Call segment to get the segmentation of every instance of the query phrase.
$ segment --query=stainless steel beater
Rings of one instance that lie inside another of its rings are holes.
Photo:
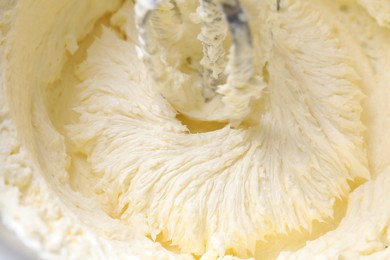
[[[201,0],[200,6],[204,11],[205,15],[203,18],[203,26],[202,30],[209,30],[221,23],[225,22],[223,18],[226,17],[232,36],[234,47],[234,60],[238,65],[238,69],[234,72],[240,75],[252,67],[248,64],[253,64],[253,60],[242,60],[243,55],[241,53],[252,49],[252,39],[246,15],[241,6],[238,0],[226,0],[222,1],[208,0]],[[145,54],[144,59],[152,72],[154,77],[158,80],[163,80],[159,68],[163,69],[166,65],[161,63],[160,58],[153,59],[156,55],[158,51],[158,47],[153,45],[150,25],[149,20],[153,14],[157,9],[163,0],[143,0],[137,1],[138,19],[137,23],[139,31],[141,44],[143,45]],[[204,92],[205,98],[212,98],[215,94],[216,85],[221,81],[221,71],[215,71],[212,65],[219,62],[223,55],[213,55],[219,57],[204,57],[202,64],[204,68],[203,73]],[[204,49],[204,53],[219,53],[218,50],[215,52],[210,48],[215,48],[205,38],[203,42]],[[176,4],[172,0],[171,4]],[[216,38],[220,35],[214,35]]]
[[[202,43],[204,56],[200,63],[202,67],[200,75],[202,79],[202,94],[206,103],[212,101],[218,94],[219,87],[223,85],[239,90],[247,83],[253,81],[254,75],[254,60],[252,38],[247,15],[245,11],[242,7],[239,0],[200,0],[200,4],[202,25],[201,32],[198,38]],[[171,72],[167,71],[167,64],[161,60],[161,47],[153,39],[153,29],[150,20],[163,2],[164,0],[139,0],[136,3],[136,13],[142,57],[146,66],[155,80],[162,86],[175,85],[174,78],[170,76]],[[225,31],[221,29],[227,22],[232,39],[229,58],[226,63],[226,58],[223,44],[225,37]],[[175,0],[165,0],[174,6],[176,6]],[[280,0],[277,0],[277,8],[279,11],[280,5]],[[225,67],[230,69],[226,74]]]

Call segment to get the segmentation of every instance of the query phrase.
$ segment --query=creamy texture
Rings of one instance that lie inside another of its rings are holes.
[[[390,124],[388,79],[390,64],[389,6],[386,1],[362,0],[283,0],[280,11],[276,12],[276,1],[242,0],[248,13],[253,39],[256,81],[250,86],[260,93],[250,104],[249,114],[240,124],[200,121],[182,115],[198,105],[199,118],[209,119],[210,110],[204,108],[198,81],[199,65],[204,62],[202,41],[195,40],[201,32],[201,11],[197,1],[177,1],[177,6],[166,4],[156,15],[158,38],[153,39],[161,46],[162,58],[176,83],[161,90],[139,58],[139,46],[132,1],[77,0],[57,1],[6,1],[1,4],[0,113],[0,208],[3,222],[17,233],[24,242],[47,258],[127,259],[132,257],[146,259],[238,258],[285,259],[355,257],[388,258],[390,206],[384,199],[389,196]],[[227,53],[231,45],[229,35],[225,40],[210,42]],[[239,105],[242,92],[228,93],[231,102]],[[227,60],[219,60],[215,69],[220,73]],[[178,9],[181,14],[181,25],[174,18]]]

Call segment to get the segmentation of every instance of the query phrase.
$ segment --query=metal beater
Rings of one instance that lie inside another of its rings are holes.
[[[232,88],[239,88],[249,82],[254,78],[254,58],[253,51],[252,38],[247,15],[241,5],[239,0],[200,0],[200,6],[202,13],[202,32],[199,38],[202,43],[204,56],[200,63],[202,67],[200,75],[202,78],[202,94],[206,103],[210,102],[218,95],[217,91],[221,85],[227,85]],[[136,3],[136,13],[142,56],[144,62],[154,79],[161,85],[168,84],[172,85],[176,84],[171,77],[167,76],[167,65],[161,60],[160,47],[153,40],[153,29],[150,20],[161,4],[164,0],[138,0]],[[230,51],[230,57],[226,63],[223,46],[224,36],[222,31],[214,28],[221,28],[227,24],[228,25],[232,40],[232,45]],[[230,69],[228,74],[221,68],[220,64],[225,64]],[[176,6],[175,0],[166,0],[171,4]],[[280,5],[280,0],[277,0],[277,8],[279,11]],[[208,35],[208,37],[202,37],[202,35]]]

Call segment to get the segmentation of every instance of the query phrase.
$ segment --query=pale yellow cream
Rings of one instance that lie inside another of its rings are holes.
[[[156,16],[157,43],[161,48],[168,76],[176,83],[160,88],[141,61],[133,1],[109,0],[20,0],[0,2],[0,210],[3,223],[15,231],[22,241],[48,259],[215,259],[246,258],[269,259],[360,258],[385,259],[390,257],[390,204],[385,199],[390,196],[390,89],[390,5],[383,0],[281,0],[281,11],[276,11],[276,0],[241,0],[247,10],[253,37],[256,80],[239,91],[221,88],[218,93],[224,95],[226,103],[245,112],[245,119],[236,123],[218,115],[211,106],[206,107],[196,78],[203,58],[202,45],[197,38],[201,31],[199,1],[177,0],[175,5],[164,3]],[[226,40],[217,43],[228,53],[232,41],[226,32]],[[240,106],[248,93],[257,93],[247,107]],[[218,65],[219,72],[227,65],[227,56]],[[174,13],[181,12],[180,24]],[[197,120],[189,118],[196,111]]]

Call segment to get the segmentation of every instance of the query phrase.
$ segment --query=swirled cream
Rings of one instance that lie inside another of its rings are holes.
[[[23,242],[48,259],[216,259],[249,258],[267,259],[360,258],[385,259],[389,257],[390,204],[385,199],[390,196],[390,151],[390,108],[388,83],[390,79],[390,7],[385,0],[282,0],[279,12],[274,1],[241,0],[248,15],[253,36],[255,75],[262,80],[250,86],[261,88],[261,95],[250,103],[250,114],[240,125],[191,119],[180,112],[187,106],[202,106],[203,102],[194,92],[195,83],[187,81],[197,74],[204,55],[202,43],[196,38],[203,32],[198,1],[178,0],[175,5],[167,3],[156,13],[154,28],[159,36],[156,40],[163,51],[160,58],[179,79],[162,93],[138,55],[140,47],[135,22],[133,1],[77,0],[5,0],[0,5],[0,209],[2,222],[15,232]],[[232,43],[226,33],[224,41],[215,41],[226,53]],[[240,102],[245,90],[229,96],[231,103]],[[200,108],[203,119],[214,111]],[[218,59],[218,67],[227,64]]]

